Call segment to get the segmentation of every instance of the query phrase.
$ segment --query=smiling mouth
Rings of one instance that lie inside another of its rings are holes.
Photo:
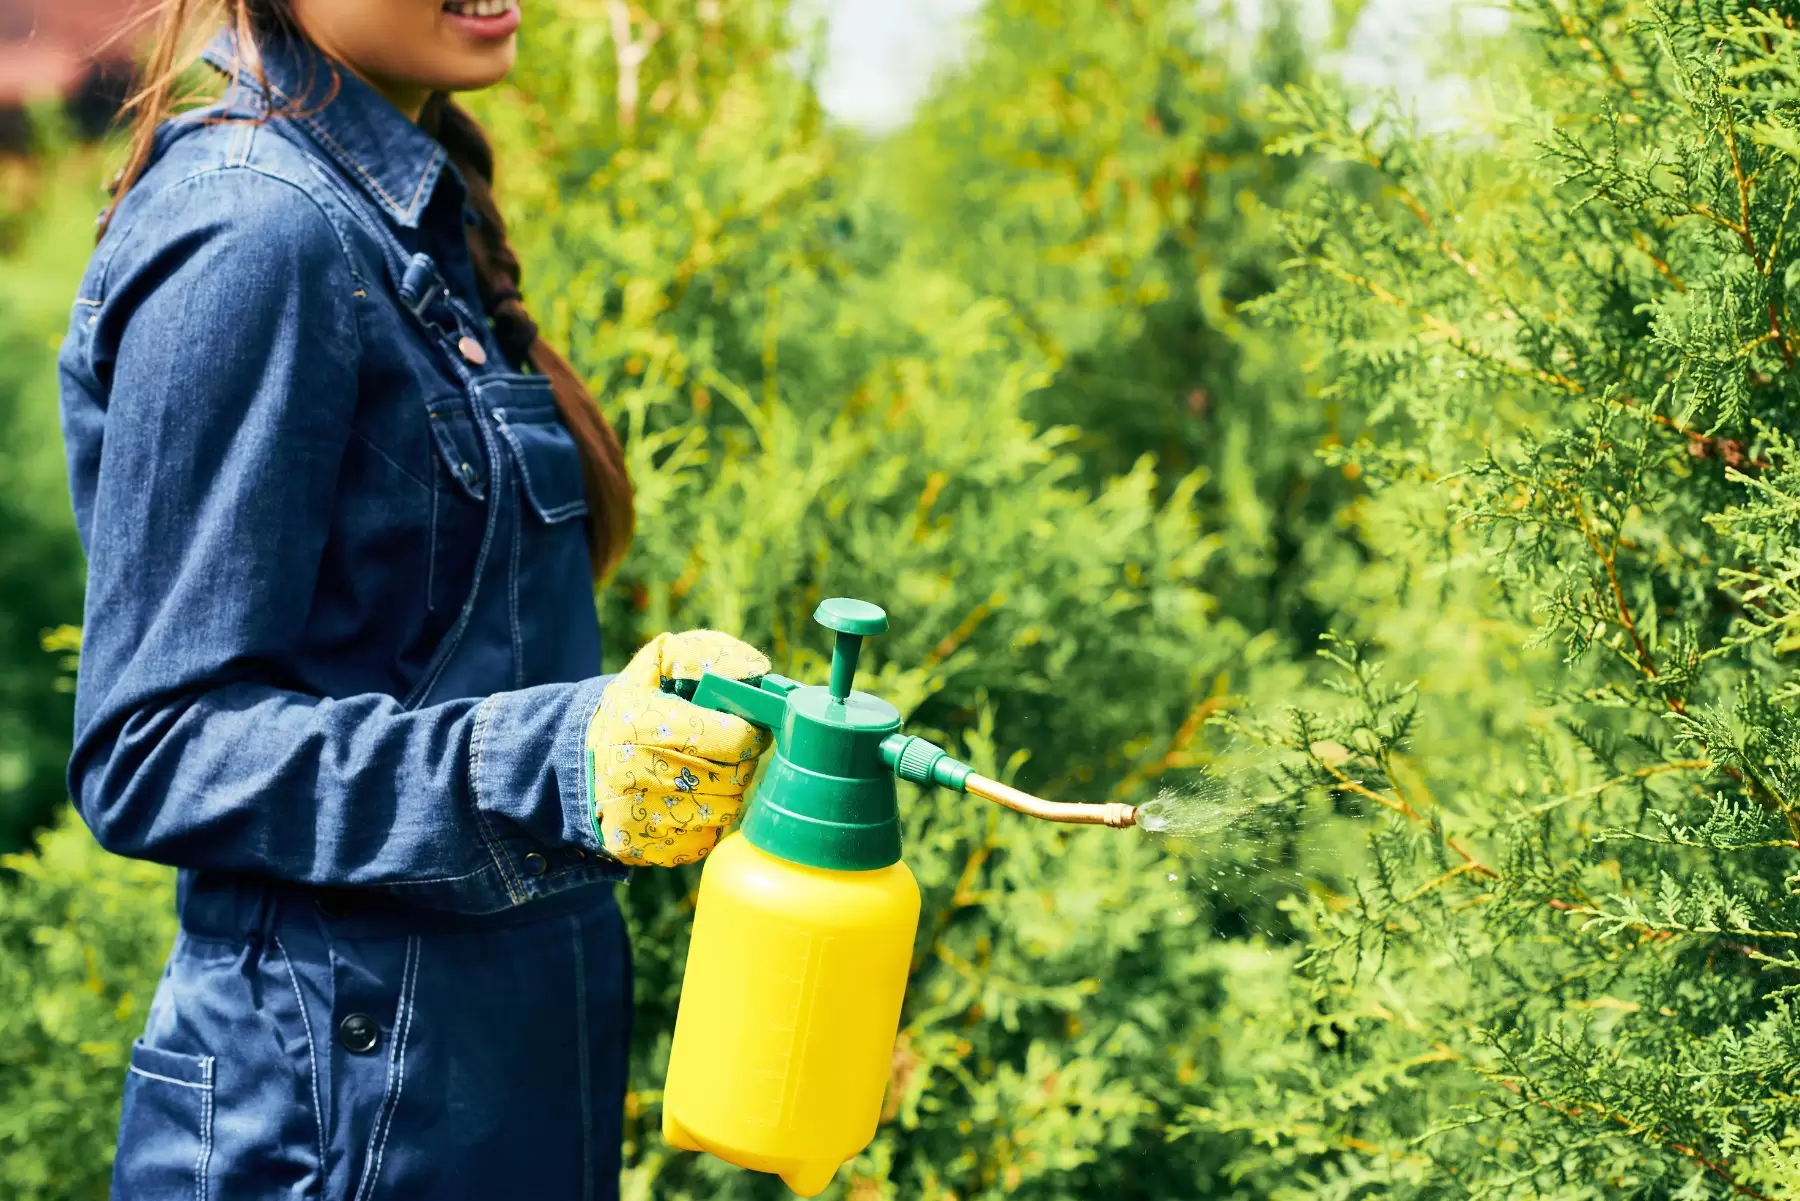
[[[444,12],[459,16],[488,18],[504,16],[518,8],[518,0],[445,0],[441,7]]]

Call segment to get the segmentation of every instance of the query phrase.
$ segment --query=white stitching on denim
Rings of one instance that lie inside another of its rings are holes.
[[[428,183],[433,182],[441,171],[440,152],[435,152],[417,181],[412,201],[404,205],[385,190],[377,179],[336,139],[332,136],[314,116],[307,116],[300,119],[334,150],[341,163],[363,179],[376,194],[404,221],[416,222],[421,207],[420,203]]]
[[[179,186],[189,184],[211,175],[218,175],[233,171],[243,171],[285,184],[313,203],[332,231],[344,255],[346,268],[359,285],[364,282],[357,269],[349,244],[324,204],[320,202],[317,196],[299,181],[261,164],[246,162],[240,165],[215,165],[198,170],[170,183],[163,191],[168,192]],[[308,166],[312,166],[312,160],[308,158]],[[121,242],[130,241],[122,238]]]
[[[287,184],[311,200],[334,234],[345,260],[345,266],[355,287],[366,289],[367,281],[357,267],[356,256],[351,247],[351,240],[334,216],[331,210],[300,182],[256,164],[247,164],[239,170],[255,173]],[[312,159],[307,158],[308,168],[316,170]]]
[[[448,154],[434,153],[426,168],[421,174],[408,209],[409,214],[421,212],[424,195],[429,185],[434,184],[442,172],[442,166]]]
[[[348,243],[325,207],[313,194],[295,180],[260,166],[247,164],[240,167],[217,165],[202,168],[169,183],[160,195],[208,176],[234,170],[244,170],[288,185],[312,202],[319,210],[334,234],[344,258],[346,268],[354,283],[363,284]],[[103,296],[107,290],[106,281],[114,258],[123,246],[131,244],[132,240],[128,235],[134,227],[114,225],[109,232],[114,233],[112,249],[101,259],[97,253],[88,273]],[[100,301],[81,301],[99,307]]]
[[[521,481],[519,503],[513,506],[514,527],[512,532],[511,559],[508,584],[509,600],[509,619],[512,637],[512,653],[515,689],[521,689],[525,686],[523,634],[520,621],[518,591],[520,571],[521,547],[524,531],[523,511],[525,507],[524,489]]]
[[[474,570],[474,582],[451,629],[447,632],[412,690],[401,703],[408,709],[416,707],[429,695],[462,641],[479,594],[493,539],[499,506],[497,498],[490,492],[484,502],[485,519],[483,535]],[[406,257],[404,251],[378,212],[374,212],[366,199],[357,197],[319,164],[315,156],[307,155],[307,161],[327,190],[354,213],[360,211],[365,214],[358,224],[368,227],[373,216],[373,230],[365,228],[384,248],[390,276],[401,269]],[[473,410],[477,391],[475,379],[459,356],[437,338],[436,342],[463,388]],[[492,459],[496,453],[491,440],[483,434],[483,443]],[[397,288],[401,280],[396,276],[390,282]]]
[[[407,1032],[412,1029],[412,990],[418,985],[421,948],[418,934],[407,937],[407,964],[400,975],[400,1007],[394,1018],[394,1051],[387,1058],[387,1090],[382,1096],[382,1114],[376,1118],[376,1131],[381,1141],[374,1143],[373,1156],[365,1168],[361,1187],[356,1190],[356,1201],[373,1191],[376,1180],[382,1176],[382,1157],[387,1151],[387,1138],[394,1130],[394,1111],[400,1108],[400,1096],[407,1086]]]
[[[503,459],[506,455],[489,423],[479,419],[480,414],[492,413],[491,407],[482,401],[483,388],[471,381],[471,412],[477,417],[474,422],[491,465],[489,484],[490,492],[488,503],[497,511],[502,504],[503,494],[500,476],[505,470]],[[522,632],[519,625],[517,588],[518,584],[519,547],[522,525],[518,511],[521,506],[514,506],[514,522],[510,551],[510,570],[508,574],[508,612],[512,641],[514,689],[524,687],[522,656]]]
[[[570,914],[567,919],[571,928],[573,948],[573,966],[575,977],[577,1033],[577,1059],[582,1127],[582,1149],[583,1181],[581,1197],[593,1196],[593,1139],[591,1105],[590,1056],[584,942],[579,915]]]
[[[214,1078],[214,1057],[202,1057],[203,1070],[206,1082],[202,1097],[201,1132],[200,1147],[195,1166],[196,1182],[196,1201],[206,1201],[208,1191],[207,1184],[207,1175],[212,1147],[212,1127],[214,1100],[213,1086]]]
[[[481,808],[481,791],[482,763],[489,709],[494,699],[491,695],[476,706],[471,737],[470,768],[470,788],[474,814],[480,835],[492,859],[500,871],[502,882],[513,905],[523,903],[524,897],[504,855]]]
[[[366,168],[339,142],[329,134],[315,116],[309,115],[299,118],[336,152],[341,162],[364,180],[377,195],[397,213],[410,216],[410,212],[388,193]]]
[[[455,883],[484,875],[491,870],[491,865],[484,865],[471,871],[450,875],[426,877],[409,877],[393,881],[384,886],[389,889],[398,889],[410,886]]]
[[[147,1071],[131,1064],[128,1068],[129,1073],[161,1082],[198,1090],[205,1090],[210,1087],[209,1084],[186,1081],[152,1072]]]
[[[281,956],[294,993],[306,1036],[310,1068],[310,1083],[316,1131],[318,1135],[319,1171],[321,1181],[325,1178],[327,1171],[327,1161],[323,1111],[319,1089],[319,1072],[315,1037],[303,994],[300,989],[291,958],[276,935],[272,943]]]
[[[397,213],[401,213],[408,219],[414,218],[427,181],[433,181],[441,173],[443,160],[447,157],[443,151],[434,152],[416,187],[412,206],[403,210],[399,205],[343,146],[319,125],[315,113],[288,113],[287,119],[301,122],[313,128],[332,147],[336,149],[344,164],[366,179],[374,189]],[[262,82],[270,94],[288,107],[294,102],[279,87],[265,78]],[[264,119],[285,115],[271,110],[264,113]],[[234,84],[239,80],[233,75]]]
[[[435,652],[425,671],[403,703],[405,708],[411,709],[423,702],[444,672],[450,660],[461,645],[477,600],[491,545],[496,503],[490,498],[484,505],[486,512],[483,537],[473,573],[473,582],[455,621]]]
[[[553,508],[547,508],[539,501],[530,473],[526,466],[526,455],[521,441],[514,431],[514,423],[508,422],[503,429],[503,436],[511,449],[520,482],[521,493],[539,513],[545,523],[554,523],[583,511],[588,507],[586,499],[580,498]],[[552,424],[532,422],[525,424]]]
[[[403,970],[402,988],[396,1013],[394,1045],[389,1057],[387,1079],[376,1122],[376,1129],[371,1136],[371,1154],[365,1165],[363,1177],[355,1196],[355,1201],[364,1201],[372,1192],[378,1177],[386,1143],[404,1084],[404,1053],[413,1005],[413,995],[421,946],[420,936],[412,935],[407,938],[407,956]]]
[[[257,127],[255,122],[238,122],[226,150],[225,165],[233,167],[248,165],[253,138],[252,131]]]
[[[387,464],[395,471],[422,488],[430,490],[435,498],[437,485],[420,480],[414,472],[400,463],[390,454],[361,431],[353,428],[350,432],[350,436]]]
[[[413,709],[428,696],[462,642],[479,595],[492,543],[498,504],[490,492],[484,503],[484,530],[473,573],[473,583],[451,628],[444,636],[412,690],[401,702],[406,709]],[[384,248],[383,256],[391,276],[400,269],[406,258],[404,251],[380,215],[365,198],[356,197],[353,189],[347,189],[310,153],[307,162],[324,187],[354,215],[362,213],[355,221]],[[440,348],[474,406],[474,380],[459,357],[440,344]],[[395,288],[402,281],[396,276],[389,281]]]
[[[409,709],[423,701],[442,674],[454,652],[459,648],[473,613],[489,558],[500,505],[496,492],[491,488],[484,503],[484,530],[473,573],[473,583],[455,622],[434,654],[420,680],[403,703]],[[465,389],[470,385],[465,379]]]
[[[435,480],[434,470],[434,482],[431,488],[431,514],[430,535],[428,539],[428,555],[426,601],[428,610],[435,608],[435,570],[436,548],[439,535],[439,487]],[[448,470],[440,464],[434,463],[434,467],[440,470]]]

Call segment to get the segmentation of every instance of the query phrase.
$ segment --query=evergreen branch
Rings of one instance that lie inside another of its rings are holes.
[[[1162,754],[1146,765],[1130,772],[1112,789],[1108,799],[1112,801],[1124,801],[1149,782],[1159,778],[1170,770],[1187,765],[1186,751],[1208,720],[1228,704],[1228,698],[1223,695],[1212,695],[1203,699],[1192,708],[1176,731]]]
[[[997,847],[994,837],[995,827],[990,814],[987,838],[971,852],[963,867],[948,903],[936,912],[929,935],[919,944],[909,969],[908,980],[914,979],[927,961],[938,952],[938,943],[958,911],[980,904],[981,899],[974,891],[974,886],[987,862]]]
[[[1446,846],[1464,860],[1467,866],[1476,874],[1492,879],[1499,879],[1499,873],[1481,862],[1457,842],[1454,837],[1446,836],[1445,841]]]
[[[1767,305],[1770,338],[1775,341],[1784,358],[1786,365],[1791,369],[1796,366],[1796,356],[1787,336],[1780,318],[1777,305],[1774,300],[1770,300]]]
[[[1640,781],[1661,774],[1673,771],[1710,769],[1716,765],[1709,759],[1690,759],[1656,764],[1614,777],[1596,784],[1541,803],[1526,810],[1524,815],[1536,817],[1572,801],[1596,796],[1619,785]]]
[[[1412,821],[1424,821],[1423,816],[1413,809],[1404,799],[1381,795],[1360,782],[1351,779],[1334,764],[1319,760],[1330,774],[1338,780],[1343,790],[1372,801]]]
[[[933,668],[941,664],[962,647],[978,628],[999,608],[1005,604],[1005,596],[997,592],[986,599],[976,604],[958,625],[927,653],[922,665],[927,668]]]
[[[1670,264],[1652,249],[1649,238],[1640,230],[1634,230],[1632,234],[1633,242],[1664,278],[1677,292],[1686,293],[1687,287],[1685,283],[1674,271]]]
[[[1703,1151],[1675,1140],[1625,1116],[1592,1102],[1580,1101],[1564,1102],[1543,1096],[1532,1096],[1522,1083],[1475,1064],[1470,1064],[1472,1070],[1536,1106],[1578,1120],[1587,1112],[1625,1128],[1628,1134],[1651,1144],[1674,1152],[1704,1168],[1728,1186],[1737,1195],[1763,1201],[1776,1201],[1738,1180],[1725,1162],[1709,1158]]]
[[[1558,23],[1562,33],[1589,54],[1634,101],[1641,98],[1639,87],[1631,83],[1626,77],[1622,67],[1608,49],[1607,40],[1595,26],[1595,18],[1589,17],[1589,31],[1584,33],[1575,28],[1573,15],[1558,11]]]
[[[1321,758],[1315,753],[1313,757],[1337,780],[1341,789],[1369,800],[1412,821],[1436,828],[1427,818],[1410,804],[1396,786],[1390,785],[1396,795],[1385,796],[1352,779],[1333,763]],[[1450,878],[1467,871],[1491,879],[1500,879],[1499,873],[1484,863],[1456,842],[1455,838],[1445,835],[1444,844],[1464,861],[1463,867],[1452,872]],[[1448,881],[1440,880],[1429,887]]]
[[[1748,958],[1776,967],[1800,972],[1800,958],[1792,955],[1784,956],[1774,956],[1753,947],[1739,945],[1735,947]],[[1800,985],[1794,985],[1780,991],[1789,992],[1800,989]]]
[[[1572,492],[1571,498],[1580,531],[1603,565],[1612,597],[1617,609],[1618,623],[1631,639],[1639,669],[1647,679],[1654,681],[1659,679],[1656,663],[1638,628],[1625,597],[1616,566],[1617,541],[1611,547],[1603,546],[1587,515],[1581,496]],[[1665,695],[1665,703],[1678,714],[1685,712],[1685,703],[1677,696]]]
[[[1744,168],[1735,131],[1735,121],[1728,118],[1723,125],[1733,173],[1739,194],[1740,216],[1738,231],[1745,249],[1758,273],[1765,276],[1769,275],[1773,265],[1773,257],[1765,260],[1758,248],[1752,230],[1751,203],[1752,181]],[[1796,364],[1796,357],[1782,324],[1776,302],[1772,299],[1767,302],[1767,310],[1770,338],[1776,342],[1788,367],[1792,369]]]
[[[1429,893],[1467,873],[1478,870],[1478,865],[1464,855],[1465,862],[1445,872],[1417,888],[1405,896],[1397,899],[1397,904],[1403,905],[1416,901]],[[1460,848],[1453,848],[1460,852]]]
[[[1800,185],[1789,189],[1788,196],[1783,209],[1782,215],[1771,240],[1767,258],[1768,270],[1764,273],[1772,275],[1773,267],[1779,257],[1788,227],[1789,221],[1800,198]]]
[[[1680,426],[1669,420],[1669,426],[1684,434],[1688,441],[1688,452],[1691,457],[1702,459],[1719,458],[1728,470],[1748,467],[1757,470],[1767,470],[1773,465],[1769,460],[1761,458],[1750,459],[1745,456],[1745,445],[1741,440],[1718,436],[1709,436]]]
[[[1533,1095],[1520,1080],[1478,1063],[1440,1041],[1428,1055],[1418,1057],[1408,1063],[1461,1062],[1477,1075],[1535,1106],[1577,1121],[1591,1113],[1621,1127],[1631,1136],[1673,1152],[1705,1168],[1739,1195],[1762,1201],[1775,1201],[1737,1179],[1726,1162],[1709,1157],[1702,1150],[1679,1141],[1653,1128],[1592,1101],[1561,1101],[1542,1095]]]
[[[1459,327],[1396,294],[1375,280],[1355,273],[1329,259],[1317,256],[1305,256],[1295,261],[1295,265],[1310,266],[1367,293],[1384,304],[1397,308],[1415,318],[1427,329],[1442,336],[1451,346],[1473,360],[1496,368],[1507,374],[1529,379],[1555,387],[1569,394],[1580,395],[1586,391],[1582,385],[1558,372],[1516,362],[1486,348],[1463,333]]]
[[[1729,469],[1746,466],[1759,470],[1766,470],[1773,465],[1767,459],[1745,459],[1746,444],[1741,440],[1718,435],[1710,435],[1686,426],[1665,414],[1646,409],[1639,405],[1634,397],[1614,394],[1606,396],[1606,402],[1627,413],[1681,435],[1686,441],[1690,456],[1703,459],[1718,457]],[[1581,394],[1588,394],[1584,388]]]
[[[1650,936],[1657,941],[1667,941],[1681,935],[1703,936],[1725,935],[1793,941],[1800,941],[1800,932],[1746,928],[1727,930],[1672,923],[1660,926],[1622,914],[1610,912],[1593,905],[1570,905],[1565,903],[1552,906],[1566,912],[1587,917],[1612,930],[1629,930]]]
[[[1781,848],[1800,849],[1800,840],[1790,838],[1738,843],[1727,843],[1675,837],[1659,837],[1637,831],[1621,829],[1602,830],[1595,837],[1595,841],[1630,841],[1659,846],[1679,847],[1730,852]]]
[[[1724,132],[1739,197],[1740,217],[1736,227],[1746,251],[1759,273],[1763,273],[1763,263],[1754,239],[1751,227],[1751,183],[1744,169],[1735,132],[1735,122],[1728,119],[1724,125]]]
[[[1429,232],[1438,239],[1436,244],[1449,260],[1473,278],[1479,279],[1481,274],[1477,265],[1458,251],[1450,241],[1439,232],[1436,222],[1424,205],[1411,191],[1395,182],[1390,184],[1389,194],[1395,196]],[[1371,159],[1364,161],[1394,178],[1382,162]]]

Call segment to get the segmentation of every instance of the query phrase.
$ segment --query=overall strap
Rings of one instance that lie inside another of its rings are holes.
[[[450,293],[431,255],[408,252],[380,211],[314,150],[307,135],[289,119],[277,116],[270,120],[283,126],[282,135],[298,146],[317,178],[377,240],[389,284],[429,344],[435,345],[461,381],[472,408],[473,425],[496,471],[501,452],[493,433],[480,418],[477,379],[454,345],[466,312]],[[430,658],[414,687],[401,701],[408,710],[424,702],[459,646],[480,599],[502,507],[499,487],[490,487],[486,504],[486,520],[474,570],[473,583],[453,623]],[[437,317],[447,305],[459,330],[451,330]]]

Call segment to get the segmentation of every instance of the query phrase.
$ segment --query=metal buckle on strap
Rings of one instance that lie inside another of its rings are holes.
[[[448,299],[448,291],[431,255],[421,252],[412,255],[406,266],[399,288],[400,298],[409,310],[420,320],[444,329],[451,328],[442,322],[433,320],[428,314],[438,304]]]

